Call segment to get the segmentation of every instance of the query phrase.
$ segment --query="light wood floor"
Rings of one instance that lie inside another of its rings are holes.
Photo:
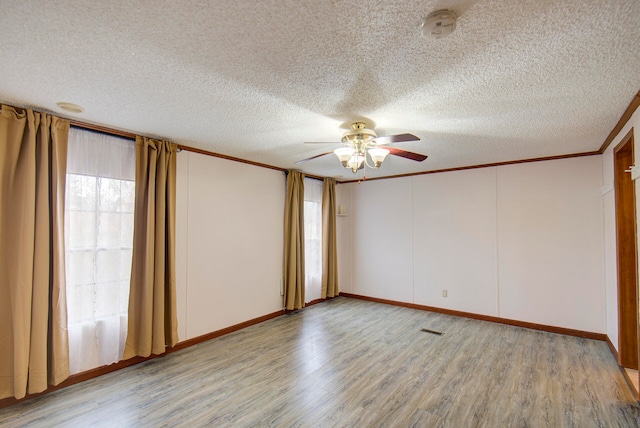
[[[629,368],[625,368],[625,370],[633,385],[636,391],[636,392],[640,391],[639,382],[639,374],[638,370],[631,369]]]
[[[0,425],[40,427],[212,426],[341,427],[631,427],[640,426],[640,410],[606,343],[341,297],[162,357],[0,410]],[[421,332],[422,328],[444,332],[442,336]]]

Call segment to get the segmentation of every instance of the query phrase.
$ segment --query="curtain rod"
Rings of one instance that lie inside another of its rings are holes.
[[[287,170],[283,168],[230,156],[192,147],[177,143],[179,152],[183,150],[205,155],[224,159],[247,164],[264,168],[286,172]],[[119,136],[135,140],[138,135],[131,132],[113,129],[104,126],[87,123],[72,119],[70,119],[70,124],[76,127]],[[309,174],[305,174],[305,177],[318,180],[323,181],[324,177]]]
[[[100,125],[84,122],[67,117],[61,116],[57,113],[53,112],[44,112],[44,113],[54,115],[69,120],[71,126],[118,136],[135,140],[138,134],[128,131],[120,130]],[[176,143],[178,147],[178,152],[183,150],[220,158],[270,169],[286,172],[287,169],[270,165],[212,152]],[[322,181],[324,177],[305,173],[305,177]],[[28,108],[39,112],[43,111],[29,107],[17,107],[20,108]],[[0,102],[0,105],[14,106]],[[162,138],[160,137],[150,137],[153,138]]]
[[[76,127],[100,132],[112,135],[115,135],[136,140],[137,134],[126,131],[119,130],[98,125],[88,123],[70,119],[70,125]]]

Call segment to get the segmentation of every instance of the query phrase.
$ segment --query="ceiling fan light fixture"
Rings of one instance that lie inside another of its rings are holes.
[[[418,141],[421,139],[413,134],[408,133],[378,137],[374,130],[366,128],[365,122],[355,122],[351,124],[351,130],[344,134],[342,138],[342,143],[344,146],[328,152],[315,155],[310,157],[296,162],[297,163],[309,161],[332,153],[336,155],[344,168],[351,169],[354,174],[357,174],[359,170],[368,168],[379,169],[386,158],[389,154],[421,162],[425,160],[428,156],[396,148],[386,148],[385,145],[396,143]],[[367,157],[367,153],[371,161],[371,165]],[[327,144],[324,142],[317,142],[321,144]],[[315,144],[313,143],[307,142],[307,144]]]
[[[349,167],[349,163],[350,159],[354,153],[355,149],[351,147],[342,147],[337,149],[336,150],[335,148],[334,153],[338,158],[344,167],[347,168]]]
[[[379,168],[386,157],[390,152],[389,150],[382,148],[372,148],[368,150],[368,153],[374,163],[373,168]]]
[[[354,174],[356,174],[358,170],[364,167],[365,155],[364,153],[356,152],[349,159],[347,164],[347,168],[350,168]]]

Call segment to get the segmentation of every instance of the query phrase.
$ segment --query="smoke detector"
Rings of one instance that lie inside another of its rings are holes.
[[[58,102],[57,105],[60,109],[64,110],[71,113],[81,113],[85,110],[82,106],[75,104],[67,102]]]
[[[428,39],[440,39],[448,36],[456,29],[456,16],[453,12],[446,10],[440,10],[442,11],[437,11],[430,14],[422,21],[421,25],[423,36]]]

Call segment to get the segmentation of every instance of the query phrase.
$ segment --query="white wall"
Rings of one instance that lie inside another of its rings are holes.
[[[280,291],[283,261],[283,216],[285,192],[285,178],[281,172],[208,156],[187,152],[178,154],[177,179],[177,288],[179,339],[186,340],[280,310],[283,306]]]
[[[413,195],[414,285],[414,303],[488,315],[498,316],[496,269],[497,252],[496,227],[496,168],[491,168],[478,169],[419,176],[413,177],[414,189]],[[442,290],[447,290],[448,297],[443,297]]]
[[[634,147],[635,165],[640,165],[640,151],[637,144],[640,137],[640,108],[631,117],[606,150],[602,157],[603,181],[606,193],[602,197],[604,216],[605,264],[606,312],[607,334],[614,346],[618,349],[619,332],[618,327],[618,311],[616,241],[615,196],[614,181],[614,162],[613,151],[632,128],[634,133]],[[640,211],[640,190],[637,181],[635,186],[636,194],[636,224],[638,224]]]
[[[412,197],[412,178],[401,178],[375,181],[361,184],[352,191],[352,216],[353,274],[352,293],[387,299],[409,302],[413,301],[412,272]]]
[[[595,332],[605,333],[605,308],[601,189],[602,185],[601,159],[597,155],[588,157],[498,167],[498,228],[500,307],[501,317]]]
[[[600,156],[578,158],[522,164],[341,185],[344,189],[338,194],[338,204],[352,203],[351,231],[341,230],[350,235],[353,247],[350,254],[340,252],[339,264],[352,265],[350,292],[369,296],[600,333],[606,332],[605,313],[603,211],[601,199],[602,167]],[[442,297],[442,289],[448,290],[448,297]],[[341,284],[348,280],[340,276]]]

